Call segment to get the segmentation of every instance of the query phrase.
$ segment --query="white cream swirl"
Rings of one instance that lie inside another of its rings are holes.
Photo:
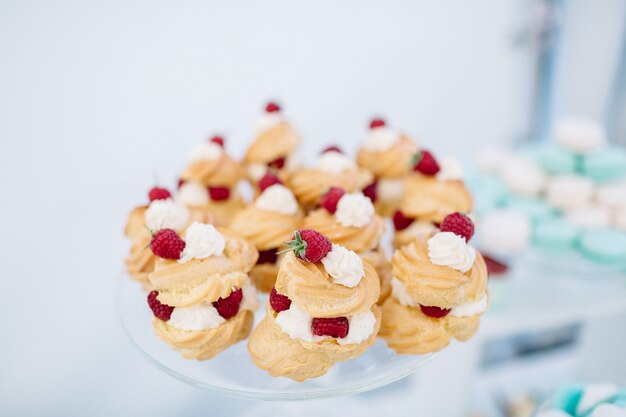
[[[169,228],[178,231],[182,230],[188,223],[190,214],[188,209],[183,205],[169,198],[162,200],[155,200],[151,202],[144,215],[146,226],[152,230],[156,229]]]
[[[357,313],[349,317],[348,316],[349,324],[349,330],[347,335],[343,338],[338,338],[337,341],[340,345],[361,343],[370,337],[374,330],[376,323],[376,319],[374,315],[371,311],[369,311],[362,313]]]
[[[439,162],[440,167],[440,171],[436,175],[437,179],[441,181],[450,181],[463,180],[464,173],[461,164],[454,158],[442,158]]]
[[[408,293],[405,285],[399,280],[395,277],[392,277],[391,282],[392,296],[396,298],[400,304],[405,305],[403,306],[419,307],[419,303],[413,300]]]
[[[467,244],[465,239],[451,232],[439,232],[428,240],[428,255],[431,262],[436,265],[447,266],[464,273],[471,269],[475,261],[476,255],[474,248]]]
[[[201,330],[216,328],[220,325],[225,322],[224,318],[220,316],[218,312],[212,304],[206,301],[194,305],[183,307],[177,307],[173,310],[170,318],[168,324],[179,329],[190,331],[203,331]]]
[[[338,152],[334,151],[326,152],[319,157],[315,164],[315,168],[321,171],[332,174],[339,174],[343,172],[348,170],[352,170],[356,169],[356,165],[353,160]]]
[[[256,120],[254,128],[256,134],[260,134],[269,129],[279,124],[284,120],[282,116],[277,112],[267,113],[267,112],[263,114]]]
[[[405,186],[404,179],[382,179],[382,178],[378,180],[377,189],[377,194],[378,198],[382,201],[393,201],[401,199],[403,195]]]
[[[267,166],[263,164],[257,163],[250,163],[248,166],[248,175],[255,181],[259,181],[267,172]]]
[[[213,161],[218,159],[222,156],[223,152],[223,148],[217,144],[212,142],[205,142],[195,147],[190,153],[189,158],[192,162],[205,160],[208,161]]]
[[[364,268],[362,259],[354,252],[340,245],[333,244],[332,249],[321,261],[329,275],[332,277],[335,283],[351,288],[357,286],[361,280],[364,274]]]
[[[342,225],[346,227],[355,227],[360,228],[365,226],[370,223],[375,212],[375,209],[371,201],[368,197],[364,196],[362,192],[355,192],[343,195],[337,205],[337,209],[335,213],[336,220]]]
[[[367,149],[371,151],[384,151],[390,148],[396,144],[400,139],[400,134],[396,131],[392,129],[385,127],[376,127],[378,128],[371,129],[369,134],[365,141],[364,146]]]
[[[222,256],[225,246],[225,238],[217,230],[213,225],[201,223],[196,221],[189,226],[185,233],[185,246],[178,261],[180,263],[185,263],[192,259],[203,259],[212,256]]]
[[[178,192],[177,199],[181,202],[188,206],[194,207],[207,205],[209,202],[209,194],[207,188],[196,182],[187,181],[182,184]]]
[[[242,301],[240,305],[240,310],[244,310],[255,311],[259,308],[260,302],[258,297],[257,292],[254,286],[250,284],[247,284],[242,287]]]
[[[481,314],[487,310],[488,304],[488,297],[486,293],[480,298],[476,301],[468,303],[463,304],[456,307],[452,308],[449,314],[452,316],[461,318],[464,317],[469,317]]]
[[[298,205],[293,193],[287,188],[280,184],[274,184],[264,190],[262,194],[257,198],[254,204],[258,209],[274,212],[287,215],[293,215],[297,213]]]

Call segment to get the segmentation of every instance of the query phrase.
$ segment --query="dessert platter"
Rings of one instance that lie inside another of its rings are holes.
[[[224,138],[215,136],[193,149],[176,191],[153,185],[144,204],[131,211],[124,231],[131,244],[118,285],[117,304],[120,321],[133,344],[158,368],[184,382],[234,396],[270,400],[298,400],[342,395],[376,388],[408,375],[455,340],[466,341],[477,332],[482,315],[488,307],[487,268],[482,255],[469,243],[474,233],[471,196],[464,184],[461,167],[453,160],[439,160],[410,137],[391,128],[381,119],[373,119],[356,158],[351,158],[335,145],[322,150],[316,161],[306,167],[295,162],[300,135],[284,117],[279,105],[269,102],[257,124],[257,134],[241,162],[227,153]],[[241,182],[250,182],[254,196],[248,202],[238,188]]]

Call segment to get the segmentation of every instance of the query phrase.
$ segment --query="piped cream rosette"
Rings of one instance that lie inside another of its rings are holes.
[[[255,185],[269,170],[277,171],[282,180],[286,180],[296,164],[295,157],[295,151],[301,140],[300,134],[294,128],[283,116],[278,106],[273,103],[269,103],[264,114],[256,122],[255,127],[256,137],[244,156],[244,163],[246,167],[248,179]]]
[[[258,254],[255,248],[244,239],[229,230],[195,222],[186,230],[184,239],[185,245],[178,259],[169,259],[157,258],[154,271],[148,277],[160,304],[172,310],[166,321],[155,314],[153,321],[154,332],[159,337],[181,353],[184,358],[202,360],[211,358],[231,345],[247,337],[252,325],[253,313],[258,307],[255,289],[250,283],[247,273],[255,263]]]
[[[183,182],[180,186],[177,198],[178,200],[188,206],[190,211],[197,217],[205,216],[206,219],[211,219],[211,223],[220,226],[227,226],[236,212],[243,208],[245,204],[241,195],[235,185],[231,187],[227,186],[221,187],[216,191],[212,191],[206,186],[198,182],[190,181]]]
[[[274,376],[284,376],[300,382],[326,373],[333,364],[351,359],[361,354],[374,342],[380,326],[381,316],[376,302],[379,296],[380,284],[375,270],[355,253],[339,245],[332,245],[332,250],[319,262],[310,262],[300,259],[292,252],[288,252],[282,260],[275,288],[267,305],[267,315],[253,331],[248,344],[248,349],[254,363]],[[272,301],[276,297],[280,297],[289,304],[276,310]],[[341,324],[342,334],[328,335],[335,331],[328,328]]]
[[[298,229],[302,220],[303,214],[292,192],[281,184],[275,184],[265,189],[257,198],[254,203],[237,213],[230,224],[231,229],[255,245],[260,253],[258,262],[250,272],[250,276],[257,289],[264,292],[269,292],[274,286],[278,272],[278,266],[281,256],[276,255],[282,245],[292,237],[294,230]]]
[[[287,182],[288,186],[292,190],[303,207],[308,210],[318,203],[322,195],[331,187],[339,187],[348,192],[360,191],[367,186],[373,181],[373,176],[369,171],[357,167],[353,160],[338,152],[334,151],[329,151],[322,154],[318,159],[314,166],[309,168],[303,168],[295,170]]]
[[[358,166],[372,172],[376,179],[376,192],[377,196],[376,205],[377,211],[384,216],[390,216],[399,207],[404,191],[404,179],[410,173],[412,156],[418,149],[418,145],[407,136],[386,126],[382,120],[373,120],[369,133],[363,145],[359,150],[356,158]]]
[[[407,177],[404,195],[401,202],[400,209],[405,216],[419,220],[434,223],[440,223],[446,215],[455,212],[470,212],[473,205],[472,197],[463,181],[463,173],[461,167],[454,159],[449,158],[441,160],[441,168],[436,175],[425,175],[418,172],[413,173]]]
[[[329,212],[325,207],[317,209],[309,213],[303,223],[303,228],[316,230],[327,237],[333,242],[354,251],[369,264],[374,267],[381,281],[381,293],[379,302],[383,301],[390,293],[391,266],[384,250],[379,244],[385,231],[385,224],[383,219],[375,213],[375,209],[370,199],[366,197],[360,192],[354,192],[342,196],[337,203],[334,213]]]
[[[383,320],[380,334],[387,342],[390,347],[399,353],[422,354],[440,350],[449,344],[452,338],[462,341],[469,339],[477,331],[481,315],[488,307],[487,282],[487,269],[482,256],[461,237],[451,232],[437,232],[396,250],[392,258],[393,274],[392,283],[392,294],[382,306]]]

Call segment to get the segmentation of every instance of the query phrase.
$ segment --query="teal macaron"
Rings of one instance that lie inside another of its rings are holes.
[[[601,229],[597,230],[591,230],[586,232],[581,235],[578,245],[579,251],[587,258],[595,262],[609,265],[626,266],[626,233],[615,229]]]
[[[576,410],[584,391],[584,385],[572,383],[570,384],[566,384],[560,387],[555,393],[553,398],[552,409],[556,409],[561,410],[573,416],[576,414]]]
[[[596,181],[601,182],[611,181],[626,177],[626,149],[614,147],[608,147],[585,156],[582,159],[582,174],[590,177]]]
[[[540,249],[552,252],[565,252],[573,248],[576,244],[580,234],[580,230],[576,226],[564,219],[560,218],[546,220],[538,223],[535,227],[533,233],[533,244]]]
[[[530,218],[533,223],[541,223],[554,218],[557,214],[554,208],[548,205],[544,200],[536,198],[531,198],[519,196],[512,196],[506,203],[506,208],[508,208],[526,215]]]
[[[572,173],[576,171],[579,159],[577,155],[555,144],[550,143],[542,146],[535,151],[534,156],[537,161],[544,169],[549,174]]]

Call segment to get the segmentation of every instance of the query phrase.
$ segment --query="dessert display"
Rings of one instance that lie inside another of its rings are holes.
[[[324,150],[312,167],[303,167],[295,170],[286,183],[293,191],[301,205],[307,210],[312,209],[319,201],[322,195],[331,187],[339,187],[348,192],[360,191],[372,183],[373,177],[369,171],[358,167],[353,160],[343,154],[338,147],[331,147]]]
[[[318,232],[308,229],[302,229],[294,233],[294,239],[289,243],[290,249],[282,259],[275,287],[271,292],[266,308],[266,316],[251,334],[247,348],[255,365],[275,376],[282,376],[301,381],[323,375],[335,363],[349,360],[361,354],[375,341],[381,321],[380,310],[376,304],[380,291],[380,283],[374,268],[364,261],[354,252],[334,243]]]
[[[487,269],[482,256],[468,243],[474,232],[474,225],[468,216],[457,212],[446,216],[442,221],[439,231],[421,237],[395,251],[392,260],[393,271],[392,286],[392,294],[382,305],[383,322],[380,331],[380,336],[386,340],[390,348],[401,354],[422,354],[440,350],[447,346],[453,338],[464,342],[476,333],[482,315],[489,305],[487,290]]]
[[[626,266],[626,230],[624,223],[626,208],[626,150],[607,143],[603,127],[591,121],[572,119],[559,121],[553,129],[553,141],[527,146],[514,150],[485,150],[478,158],[478,166],[482,172],[470,181],[472,189],[480,203],[476,210],[481,222],[481,245],[495,252],[499,248],[506,255],[518,253],[531,246],[553,255],[579,254],[593,263],[621,268]],[[507,227],[507,243],[504,247],[497,231],[502,225],[501,218],[504,212],[509,219],[517,216],[515,228]]]
[[[464,183],[462,169],[459,163],[451,158],[445,158],[439,162],[430,151],[423,149],[414,154],[412,161],[413,165],[411,174],[405,179],[405,189],[399,210],[394,213],[393,219],[396,232],[394,236],[394,247],[398,248],[435,230],[437,225],[441,223],[446,215],[456,212],[468,213],[472,210],[473,202],[472,197]]]
[[[193,211],[208,212],[212,214],[214,224],[223,226],[229,223],[234,213],[245,205],[237,187],[239,181],[245,177],[245,169],[224,151],[224,139],[220,136],[215,136],[208,141],[199,145],[193,149],[190,155],[190,162],[181,177],[179,183],[178,198]]]
[[[613,383],[604,383],[584,384],[570,383],[560,387],[546,406],[542,407],[542,411],[537,414],[537,417],[622,417],[626,416],[626,388],[621,388]]]
[[[366,194],[376,203],[376,207],[379,213],[384,216],[391,216],[399,206],[404,192],[404,179],[410,172],[411,166],[410,162],[412,156],[418,149],[417,144],[406,135],[390,128],[383,119],[377,118],[370,122],[368,135],[357,155],[357,165],[373,173],[375,178],[366,190]]]
[[[268,173],[257,183],[260,194],[251,205],[236,213],[230,224],[231,229],[255,245],[259,252],[259,257],[257,262],[250,272],[250,276],[257,289],[267,293],[273,288],[278,274],[278,265],[283,255],[278,254],[279,249],[286,241],[290,240],[294,230],[298,229],[302,221],[303,213],[291,191],[283,185],[281,180],[274,174]]]
[[[268,171],[275,172],[284,182],[288,177],[297,164],[295,153],[297,147],[301,140],[300,135],[283,116],[281,107],[272,101],[266,105],[264,112],[256,122],[255,127],[256,137],[244,156],[244,163],[246,167],[248,179],[255,185]]]
[[[153,329],[158,337],[180,352],[185,359],[210,359],[231,345],[247,337],[253,323],[253,313],[259,305],[255,290],[251,284],[247,273],[255,263],[258,255],[257,251],[250,243],[226,229],[217,229],[212,225],[194,222],[185,230],[183,238],[172,229],[164,228],[154,232],[149,247],[156,258],[154,269],[148,276],[152,289],[148,296],[148,304],[153,313]]]
[[[310,212],[304,220],[303,228],[315,230],[326,236],[333,242],[357,253],[365,261],[374,267],[381,281],[381,294],[379,302],[383,301],[390,293],[391,266],[381,245],[381,239],[385,231],[384,219],[375,213],[374,205],[369,198],[359,191],[347,193],[340,187],[331,187],[322,197],[320,203],[321,207]]]

